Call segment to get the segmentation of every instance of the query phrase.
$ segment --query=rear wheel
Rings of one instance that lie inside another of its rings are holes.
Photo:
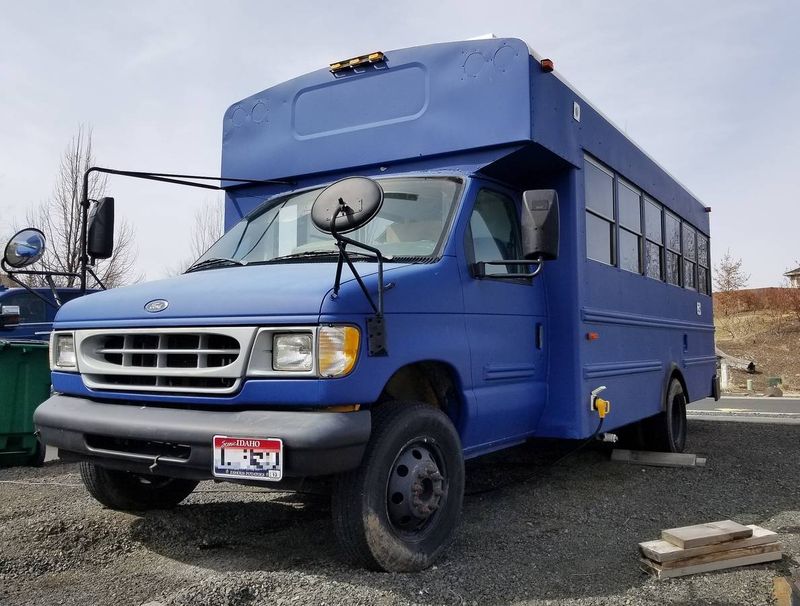
[[[685,392],[681,383],[677,378],[672,378],[666,392],[663,412],[649,419],[645,419],[635,431],[643,449],[664,452],[683,452],[685,448],[687,435],[687,428],[686,409],[687,401]]]
[[[419,571],[429,567],[449,544],[460,517],[464,486],[464,465],[459,436],[448,417],[440,410],[423,403],[391,402],[374,409],[372,434],[360,467],[337,478],[333,493],[332,507],[335,534],[343,550],[349,558],[369,568],[397,572]]]
[[[198,482],[189,480],[139,474],[116,470],[106,469],[87,462],[80,462],[80,474],[84,484],[92,497],[105,506],[115,510],[138,511],[157,509],[168,509],[177,505],[193,491]]]

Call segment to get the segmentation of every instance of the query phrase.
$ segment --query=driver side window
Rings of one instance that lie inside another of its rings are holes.
[[[475,262],[522,259],[521,242],[521,230],[516,206],[513,200],[507,196],[491,190],[484,189],[478,193],[470,220],[470,236]],[[516,266],[486,265],[486,275],[504,275],[518,271]]]

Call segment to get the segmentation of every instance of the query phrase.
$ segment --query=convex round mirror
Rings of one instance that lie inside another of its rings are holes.
[[[314,224],[320,231],[331,234],[335,215],[335,232],[340,233],[345,233],[353,231],[363,226],[375,217],[381,208],[385,194],[380,184],[371,179],[363,177],[350,177],[336,182],[324,189],[317,197],[311,209],[311,217]]]
[[[5,248],[4,257],[5,263],[12,268],[17,269],[29,266],[35,263],[41,258],[44,253],[46,240],[44,235],[40,230],[32,228],[27,228],[16,233],[9,241]]]

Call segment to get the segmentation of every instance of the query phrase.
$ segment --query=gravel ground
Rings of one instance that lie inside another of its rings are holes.
[[[797,467],[800,426],[691,421],[689,450],[708,457],[707,468],[649,468],[610,462],[602,449],[584,450],[553,467],[549,464],[572,446],[564,443],[534,443],[467,463],[469,493],[499,485],[503,488],[465,498],[464,519],[454,543],[435,568],[420,574],[384,574],[351,568],[337,559],[327,499],[206,482],[175,511],[134,515],[106,510],[86,496],[74,465],[53,462],[40,469],[0,469],[0,605],[5,606],[28,604],[147,606],[354,604],[529,604],[618,605],[771,604],[772,578],[792,572],[800,560],[800,471]],[[761,525],[779,532],[785,555],[782,562],[665,581],[654,580],[638,570],[637,542],[658,537],[659,529],[726,518]]]

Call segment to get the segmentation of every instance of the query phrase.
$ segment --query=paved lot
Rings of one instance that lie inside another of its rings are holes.
[[[150,602],[168,605],[335,604],[526,604],[619,605],[770,604],[772,577],[788,574],[800,562],[799,426],[691,421],[689,450],[708,457],[707,468],[649,468],[609,462],[603,449],[585,450],[554,467],[549,465],[573,444],[535,443],[469,463],[468,488],[472,493],[501,484],[506,487],[466,498],[463,523],[454,543],[436,568],[414,575],[372,573],[350,567],[337,559],[326,498],[264,491],[206,482],[178,509],[139,516],[106,510],[89,499],[79,482],[75,466],[54,462],[41,469],[0,469],[0,605],[139,605]],[[638,571],[636,542],[657,537],[661,528],[726,518],[759,524],[779,532],[786,553],[783,562],[660,582]]]
[[[751,413],[784,414],[800,416],[800,398],[794,397],[784,397],[778,398],[750,396],[743,397],[727,396],[717,401],[709,398],[691,404],[689,408],[690,412],[720,412],[738,414]]]

